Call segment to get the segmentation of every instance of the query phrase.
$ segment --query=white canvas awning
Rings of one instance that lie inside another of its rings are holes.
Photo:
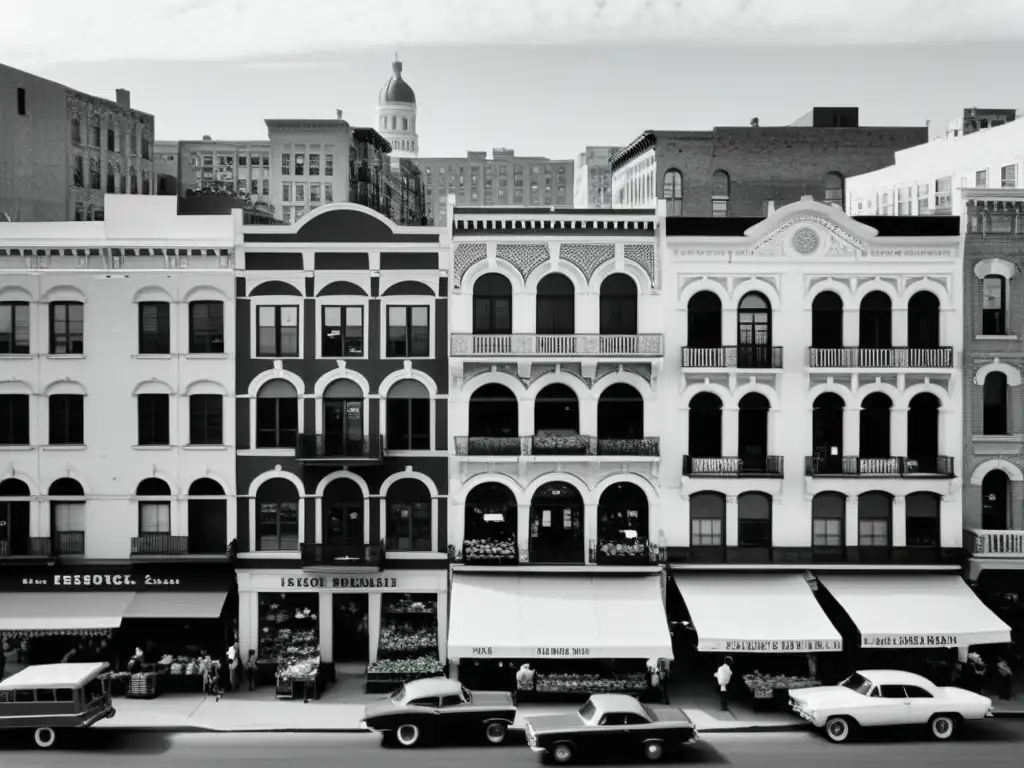
[[[860,632],[862,647],[890,648],[965,647],[972,645],[1010,643],[1011,629],[986,607],[959,575],[905,574],[818,574],[817,578],[847,613]]]
[[[601,576],[585,574],[476,574],[456,573],[452,587],[448,645],[448,656],[453,659],[618,658],[639,659],[658,658],[673,659],[672,647],[662,595],[660,576]]]
[[[699,574],[684,573],[676,575],[676,582],[698,636],[697,650],[744,653],[800,653],[842,651],[842,637],[826,616],[802,575],[760,573],[738,574]]]
[[[11,631],[43,631],[108,630],[120,627],[125,611],[135,596],[135,592],[114,592],[91,591],[87,592],[24,592],[0,594],[0,630]]]

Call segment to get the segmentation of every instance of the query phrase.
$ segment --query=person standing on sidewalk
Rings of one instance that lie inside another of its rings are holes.
[[[256,687],[258,671],[256,652],[253,648],[248,651],[248,658],[246,662],[246,675],[248,682],[248,691],[254,691]]]
[[[733,663],[733,658],[727,656],[714,675],[719,688],[720,700],[720,709],[723,711],[729,711],[728,700],[728,687],[731,681],[733,673],[731,666]]]

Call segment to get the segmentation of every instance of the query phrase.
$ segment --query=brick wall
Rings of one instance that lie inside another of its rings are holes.
[[[763,216],[765,200],[775,200],[776,207],[799,200],[805,194],[823,201],[825,194],[825,174],[835,172],[847,177],[872,171],[894,164],[894,152],[926,142],[928,128],[834,128],[778,127],[750,128],[737,127],[698,132],[658,132],[656,148],[658,193],[662,192],[661,180],[667,170],[674,167],[683,173],[684,216],[710,216],[712,212],[711,197],[711,176],[717,170],[725,170],[730,176],[730,216]]]
[[[1023,441],[1011,441],[1000,449],[991,441],[978,441],[977,447],[972,438],[982,434],[983,414],[983,387],[973,381],[979,368],[997,359],[1018,368],[1024,361],[1024,237],[977,237],[968,235],[966,239],[964,262],[964,307],[963,378],[964,452],[961,474],[963,478],[963,516],[965,528],[980,528],[982,519],[981,485],[970,485],[971,478],[977,467],[992,459],[1003,459],[1019,467],[1024,467],[1024,386],[1010,388],[1010,432]],[[1017,273],[1009,282],[1007,290],[1008,333],[1017,339],[975,339],[981,334],[982,302],[982,282],[974,273],[977,262],[990,258],[999,258],[1016,263]],[[1010,482],[1010,505],[1013,524],[1019,528],[1024,524],[1024,483]]]

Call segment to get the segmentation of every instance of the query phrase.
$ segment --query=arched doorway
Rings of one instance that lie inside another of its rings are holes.
[[[368,543],[365,534],[365,502],[362,491],[357,483],[350,478],[336,478],[325,487],[321,502],[322,516],[322,540],[330,550],[332,559],[345,558],[360,560],[368,559],[364,546]]]
[[[227,550],[227,501],[225,493],[219,482],[210,478],[200,478],[193,482],[188,489],[187,511],[188,519],[188,546],[189,554],[224,554]]]
[[[138,499],[138,538],[133,542],[132,555],[187,555],[187,538],[179,537],[172,538],[171,507],[171,491],[169,486],[163,479],[150,477],[139,482],[135,494]]]
[[[909,404],[907,428],[908,445],[907,454],[909,472],[936,473],[947,468],[939,466],[939,399],[932,393],[920,393],[913,398]]]
[[[386,514],[385,525],[387,550],[392,551],[433,551],[433,519],[432,502],[429,489],[419,480],[411,478],[404,478],[397,481],[388,489],[386,503]]]
[[[646,493],[634,483],[618,482],[605,489],[600,498],[598,508],[598,535],[597,564],[646,564],[650,563],[649,550],[649,505]]]
[[[908,346],[912,349],[934,349],[940,347],[940,306],[938,298],[932,293],[927,291],[919,291],[912,296],[908,303]]]
[[[464,508],[464,536],[462,557],[466,563],[487,564],[513,564],[519,561],[517,534],[518,530],[518,509],[515,497],[511,489],[501,483],[487,482],[473,488],[466,497]]]
[[[53,481],[48,490],[53,548],[55,554],[65,556],[80,556],[85,554],[85,497],[84,490],[78,481],[68,476]]]
[[[599,334],[604,335],[635,335],[638,331],[638,305],[637,286],[632,278],[625,274],[617,273],[608,276],[601,282],[599,304],[600,309],[599,320]]]
[[[0,556],[9,557],[36,554],[32,549],[32,540],[30,536],[30,505],[31,493],[26,483],[13,477],[0,482]]]
[[[519,426],[518,400],[509,388],[501,384],[487,384],[474,391],[470,397],[468,413],[468,438],[465,450],[468,455],[519,455],[521,451],[518,433]]]
[[[534,455],[582,455],[588,453],[589,447],[587,439],[580,435],[580,416],[578,399],[574,391],[564,384],[553,383],[541,390],[535,398],[534,409],[534,419],[535,433],[532,443],[532,451]]]
[[[722,402],[719,397],[710,392],[700,392],[691,399],[689,405],[688,436],[689,444],[688,455],[693,465],[693,470],[697,471],[699,465],[703,463],[696,460],[704,458],[722,458]]]
[[[739,402],[738,423],[738,442],[741,464],[741,471],[747,473],[765,473],[768,469],[768,416],[770,405],[766,397],[760,393],[752,392],[744,396]]]
[[[812,305],[812,346],[819,358],[816,362],[820,365],[839,365],[842,361],[829,359],[822,360],[821,356],[825,350],[841,350],[843,346],[843,304],[841,298],[835,293],[831,291],[823,291],[814,298]]]
[[[508,279],[503,275],[495,273],[488,273],[476,280],[473,286],[473,334],[511,334],[513,310],[512,288]]]
[[[1010,497],[1010,479],[1002,470],[990,470],[984,477],[981,485],[982,505],[982,529],[1002,531],[1009,529],[1011,520],[1009,503]]]
[[[699,291],[690,298],[687,307],[687,347],[693,349],[716,349],[722,347],[722,306],[719,297],[711,291]]]
[[[529,563],[565,563],[586,564],[584,532],[584,504],[581,494],[573,485],[563,482],[551,482],[540,487],[535,493],[531,501],[530,518]]]
[[[812,420],[812,443],[813,447],[812,474],[841,474],[843,470],[843,421],[844,401],[837,393],[827,392],[818,396],[813,403]]]
[[[575,330],[575,290],[572,281],[565,275],[554,273],[544,277],[538,284],[536,300],[536,334],[573,334]]]
[[[772,326],[771,307],[766,297],[759,293],[752,292],[745,295],[739,303],[737,317],[737,365],[741,368],[771,368],[773,364],[772,345]]]
[[[644,401],[639,392],[629,384],[619,383],[610,386],[601,393],[598,404],[597,417],[598,453],[602,455],[649,455],[645,449],[644,430]]]
[[[880,291],[874,291],[869,293],[862,299],[860,307],[859,328],[860,334],[859,347],[869,349],[890,349],[892,345],[892,304],[888,295]]]
[[[865,459],[882,459],[891,457],[891,415],[892,401],[888,396],[880,392],[868,394],[863,400],[860,421],[860,458]]]
[[[353,380],[341,379],[333,382],[324,390],[323,401],[323,429],[325,452],[327,456],[361,456],[367,454],[367,448],[364,444],[363,413],[363,392]]]

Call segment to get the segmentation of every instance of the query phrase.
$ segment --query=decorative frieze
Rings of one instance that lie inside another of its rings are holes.
[[[461,281],[466,272],[475,264],[486,259],[487,256],[485,243],[461,243],[455,246],[453,276],[455,289],[461,287]]]
[[[559,258],[575,266],[580,269],[588,283],[597,269],[603,264],[614,259],[614,245],[610,244],[575,243],[562,243],[559,250]]]
[[[548,247],[544,244],[516,244],[501,243],[497,244],[497,258],[504,260],[517,269],[525,280],[539,267],[550,258]]]

